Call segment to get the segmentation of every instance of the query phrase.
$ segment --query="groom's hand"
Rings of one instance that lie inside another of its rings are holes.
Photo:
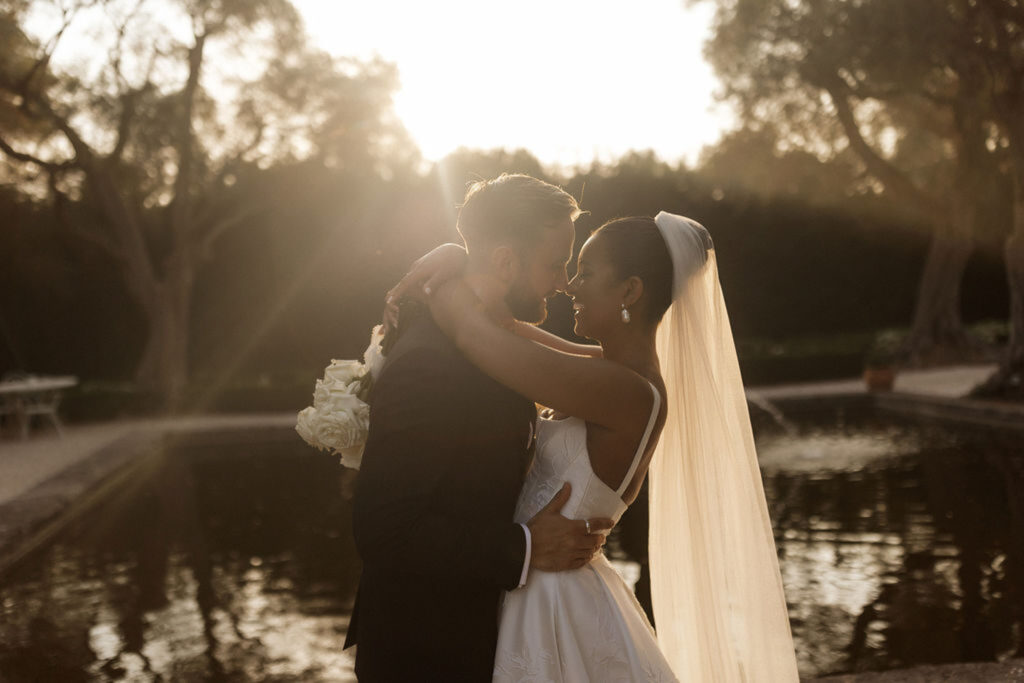
[[[613,520],[601,518],[586,520],[570,520],[559,513],[569,499],[572,489],[567,482],[547,505],[528,522],[532,545],[530,567],[546,571],[561,571],[583,567],[605,543],[607,533],[613,526]],[[586,530],[588,520],[590,533]]]

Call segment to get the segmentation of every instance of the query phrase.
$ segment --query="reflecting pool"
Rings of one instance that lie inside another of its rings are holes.
[[[194,442],[173,446],[147,460],[132,481],[68,527],[52,544],[0,578],[0,679],[10,681],[281,680],[352,681],[352,661],[342,648],[360,568],[349,529],[352,477],[331,459],[312,451],[291,434],[282,434],[270,441]],[[833,411],[823,417],[789,419],[786,429],[769,425],[758,429],[758,445],[802,676],[913,665],[1024,656],[1024,457],[1021,433],[942,426]],[[615,537],[608,550],[631,584],[641,575],[630,539]]]
[[[90,681],[354,680],[351,658],[342,650],[359,569],[350,531],[350,511],[344,474],[332,459],[290,441],[273,445],[193,446],[154,457],[143,474],[101,506],[78,520],[47,550],[0,580],[0,679],[15,681]]]
[[[766,494],[773,522],[801,672],[806,674],[898,668],[923,663],[990,661],[1024,654],[1024,432],[941,426],[845,416],[823,424],[801,424],[795,433],[760,434],[758,443]]]

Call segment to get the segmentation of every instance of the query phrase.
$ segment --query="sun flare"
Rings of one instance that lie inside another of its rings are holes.
[[[665,159],[694,161],[702,147],[715,141],[732,120],[726,112],[711,105],[715,79],[701,52],[713,9],[705,6],[685,10],[677,0],[644,0],[624,9],[621,3],[567,0],[556,3],[526,0],[511,6],[452,0],[436,3],[404,2],[396,0],[357,4],[298,1],[316,42],[335,55],[379,56],[398,65],[401,82],[394,108],[427,159],[436,160],[457,148],[526,148],[543,162],[565,165],[611,160],[633,149],[652,149]]]

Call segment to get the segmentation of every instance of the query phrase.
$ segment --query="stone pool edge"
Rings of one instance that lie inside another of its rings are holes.
[[[943,681],[962,683],[1019,683],[1024,680],[1024,657],[1000,662],[974,662],[939,665],[925,665],[904,669],[896,669],[879,672],[869,672],[853,674],[840,674],[812,679],[801,679],[803,683],[935,683]]]
[[[1024,405],[969,398],[952,398],[900,392],[858,393],[851,392],[820,395],[778,393],[770,396],[769,402],[780,410],[785,417],[803,415],[842,408],[853,409],[873,409],[887,414],[981,427],[993,427],[1001,429],[1024,430]],[[749,401],[752,413],[763,409],[757,402]]]
[[[52,538],[76,516],[93,505],[129,476],[133,469],[132,464],[143,461],[141,456],[155,448],[160,436],[132,432],[97,450],[38,484],[24,493],[0,506],[0,577]]]

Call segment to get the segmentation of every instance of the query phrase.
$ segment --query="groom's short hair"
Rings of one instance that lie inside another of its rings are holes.
[[[481,243],[506,243],[521,247],[531,244],[540,239],[545,229],[563,221],[567,218],[574,221],[582,212],[574,198],[559,187],[525,174],[502,174],[496,178],[477,182],[471,185],[460,208],[457,227],[468,248]]]

